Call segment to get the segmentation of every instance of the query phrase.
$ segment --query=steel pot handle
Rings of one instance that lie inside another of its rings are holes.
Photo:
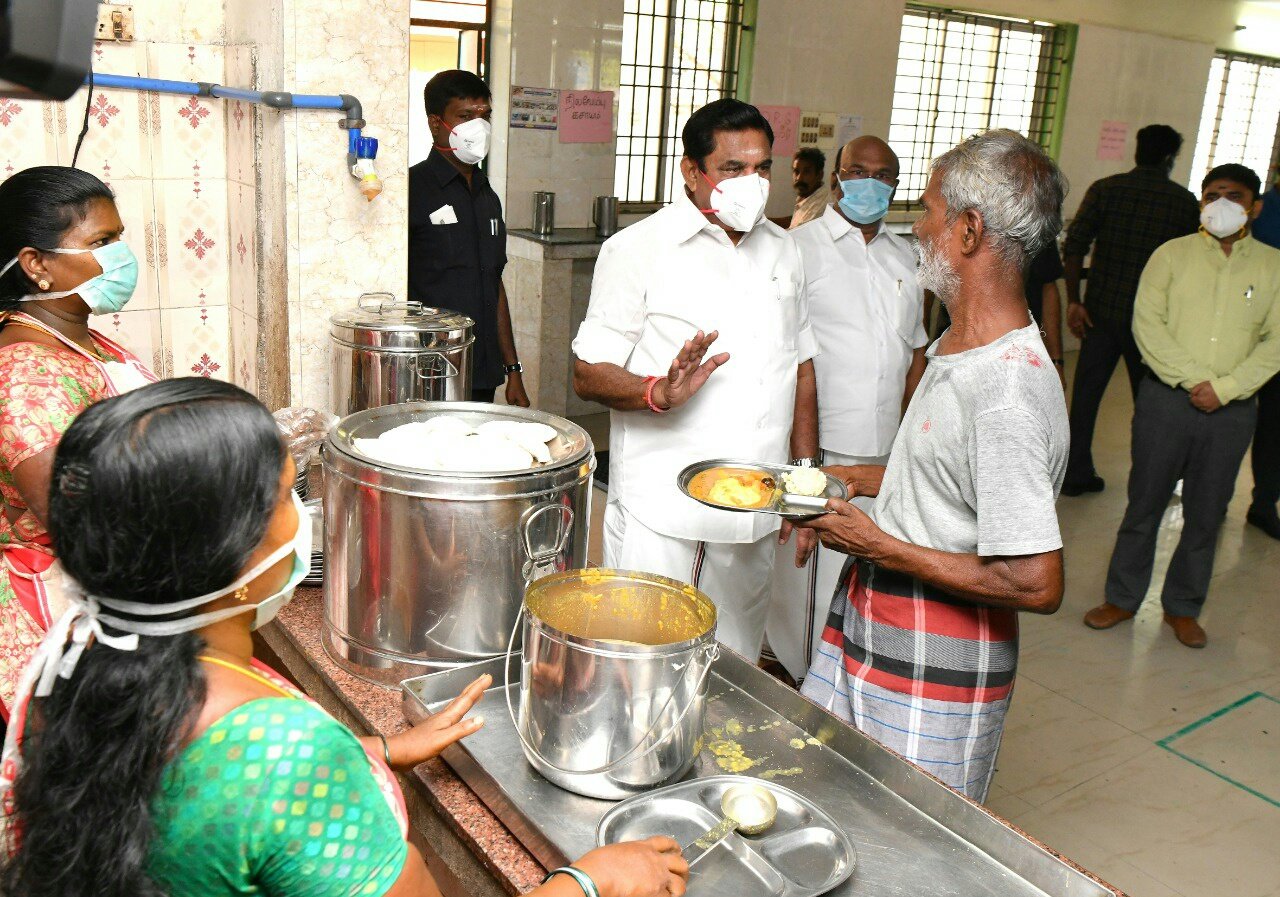
[[[397,301],[392,293],[386,292],[369,292],[361,294],[358,300],[358,306],[361,310],[381,312],[390,309],[404,309],[411,312],[420,312],[424,307],[422,303],[411,300]]]
[[[515,637],[527,608],[522,604],[510,637],[507,652],[504,661],[504,691],[508,712],[517,736],[526,752],[536,756],[549,767],[563,773],[573,775],[596,775],[609,773],[625,761],[646,757],[664,743],[678,729],[694,702],[687,703],[677,718],[663,735],[638,755],[631,757],[649,738],[657,724],[657,720],[643,736],[625,753],[604,766],[588,770],[574,770],[557,766],[548,760],[528,742],[517,720],[511,698],[510,663]],[[701,653],[706,658],[694,694],[700,691],[719,653],[719,642],[712,641]],[[678,687],[673,689],[657,718],[665,714],[680,690]],[[682,677],[682,682],[696,665],[692,660]]]
[[[444,353],[430,352],[418,356],[415,365],[416,372],[419,378],[425,380],[448,379],[458,376],[459,370]]]
[[[574,518],[574,513],[572,508],[557,501],[551,501],[531,508],[525,511],[520,520],[519,531],[527,560],[521,569],[527,586],[535,580],[556,572],[556,562],[560,560],[571,537]],[[532,528],[534,521],[550,511],[561,511],[561,527],[557,534],[552,548],[535,551],[532,542]]]

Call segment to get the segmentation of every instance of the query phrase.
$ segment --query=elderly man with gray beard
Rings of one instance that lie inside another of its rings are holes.
[[[940,297],[950,313],[952,325],[928,351],[928,365],[899,430],[887,467],[828,468],[857,494],[877,496],[870,516],[847,502],[832,500],[828,514],[802,524],[815,530],[825,545],[850,554],[834,596],[822,643],[804,683],[802,692],[943,781],[981,803],[989,788],[1016,671],[1018,611],[1053,614],[1061,602],[1063,586],[1062,544],[1055,507],[1067,463],[1068,421],[1061,384],[1026,304],[1022,278],[1026,265],[1060,230],[1064,178],[1041,148],[1013,131],[997,130],[971,138],[935,160],[914,231],[919,240],[920,284]]]

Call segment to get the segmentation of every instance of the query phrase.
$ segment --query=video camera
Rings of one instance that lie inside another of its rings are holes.
[[[64,100],[70,98],[83,83],[88,72],[96,29],[98,0],[0,0],[0,97]]]

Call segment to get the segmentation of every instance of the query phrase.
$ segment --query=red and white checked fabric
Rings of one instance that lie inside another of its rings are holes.
[[[850,557],[837,587],[823,638],[802,689],[805,695],[951,786],[980,802],[986,799],[1015,677],[1017,660],[1017,613],[963,602],[913,578]]]

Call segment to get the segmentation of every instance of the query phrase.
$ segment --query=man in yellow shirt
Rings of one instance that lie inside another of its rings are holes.
[[[1140,277],[1134,313],[1133,333],[1150,372],[1138,391],[1132,430],[1132,459],[1128,506],[1119,530],[1105,587],[1106,602],[1085,614],[1084,623],[1091,628],[1106,629],[1133,617],[1148,590],[1160,522],[1178,480],[1183,480],[1183,531],[1168,570],[1161,597],[1166,619],[1183,645],[1203,648],[1207,638],[1198,621],[1212,574],[1217,536],[1257,420],[1254,393],[1280,369],[1280,252],[1253,239],[1249,225],[1262,209],[1259,176],[1244,165],[1228,164],[1212,169],[1203,181],[1200,232],[1167,242],[1155,251]]]

